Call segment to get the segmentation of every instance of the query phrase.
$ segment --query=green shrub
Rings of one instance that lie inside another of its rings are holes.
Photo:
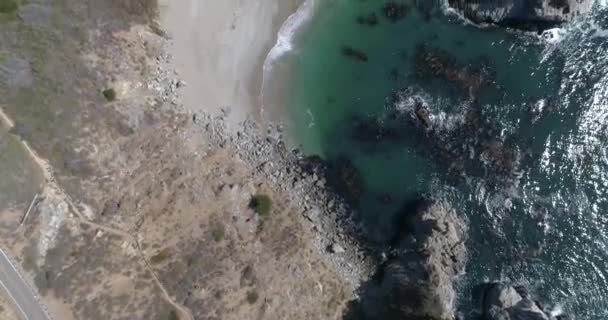
[[[12,14],[16,12],[18,8],[18,3],[14,0],[0,0],[0,14]]]
[[[215,242],[221,242],[225,237],[225,229],[223,225],[217,225],[213,227],[212,226],[211,235],[212,237]]]
[[[249,304],[253,304],[256,303],[259,297],[257,291],[253,290],[249,291],[247,293],[246,299]]]
[[[272,201],[269,196],[265,195],[254,195],[251,199],[249,205],[249,207],[255,211],[260,217],[266,217],[270,214],[272,207]]]
[[[175,310],[171,310],[168,315],[167,320],[179,320],[179,318],[178,314]]]
[[[116,100],[116,91],[112,88],[111,88],[104,90],[102,93],[105,98],[110,102]],[[1,1],[3,0],[0,0]]]
[[[0,64],[4,62],[10,58],[10,56],[7,52],[0,50]]]
[[[151,258],[150,261],[153,264],[157,264],[162,262],[171,256],[171,250],[168,248],[164,248]]]

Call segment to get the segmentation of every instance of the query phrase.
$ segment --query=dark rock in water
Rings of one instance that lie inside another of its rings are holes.
[[[374,13],[370,13],[372,14],[358,16],[356,20],[358,24],[370,26],[375,26],[379,23],[377,15]]]
[[[384,5],[383,10],[385,17],[389,19],[392,23],[396,23],[406,17],[410,10],[410,7],[406,4],[402,2],[390,1]]]
[[[348,158],[344,157],[338,157],[338,158],[330,162],[327,169],[330,171],[330,181],[337,189],[341,193],[352,203],[356,203],[360,198],[364,191],[364,187],[363,180],[358,170]]]
[[[482,178],[491,185],[502,189],[516,185],[521,177],[521,165],[523,157],[515,136],[507,136],[500,134],[502,130],[500,124],[484,116],[478,103],[474,100],[463,110],[458,113],[440,115],[435,113],[433,106],[425,102],[423,98],[405,89],[389,104],[394,106],[394,115],[389,112],[390,120],[393,124],[393,130],[399,133],[399,138],[408,140],[416,145],[419,150],[431,158],[443,171],[447,179],[456,182],[465,176],[478,177]]]
[[[385,125],[376,117],[370,116],[365,117],[354,117],[351,122],[354,123],[352,137],[359,142],[370,142],[374,143],[383,142],[393,142],[401,140],[401,135],[398,130]]]
[[[398,69],[399,68],[394,67],[390,69],[389,74],[391,80],[394,81],[399,81],[401,77],[400,73]]]
[[[542,31],[559,25],[570,20],[579,15],[587,13],[592,9],[593,0],[489,0],[485,1],[475,0],[448,0],[450,6],[460,12],[467,18],[476,23],[492,23],[501,26],[527,30]]]
[[[390,204],[393,202],[393,198],[390,194],[384,193],[383,193],[378,196],[378,200],[382,203],[386,205]]]
[[[368,61],[368,56],[363,51],[355,49],[349,46],[343,46],[341,50],[342,54],[348,57],[359,61],[366,62]]]
[[[416,116],[421,123],[427,128],[429,128],[433,125],[430,119],[430,112],[428,108],[428,107],[421,103],[418,103],[415,108],[415,112]]]
[[[466,256],[465,238],[466,234],[466,224],[447,204],[431,201],[418,206],[415,212],[410,212],[407,221],[390,258],[381,266],[374,280],[363,294],[360,302],[357,308],[352,308],[346,319],[414,319],[453,320],[456,295],[453,285],[455,277],[464,271]]]
[[[494,74],[493,70],[488,64],[484,62],[479,66],[475,67],[471,66],[463,66],[456,62],[447,51],[425,45],[421,45],[417,47],[414,59],[416,76],[420,78],[439,78],[447,81],[453,84],[460,89],[466,91],[471,97],[475,97],[478,92],[485,86],[492,82],[494,78]]]
[[[510,285],[502,283],[490,283],[479,286],[476,290],[475,294],[483,319],[492,320],[549,320],[549,316],[543,311],[541,306],[530,298],[527,294],[523,295],[520,293],[522,289],[517,289]]]

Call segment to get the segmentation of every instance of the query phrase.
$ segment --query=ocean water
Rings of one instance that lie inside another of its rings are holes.
[[[385,249],[398,231],[395,226],[404,206],[422,196],[448,201],[469,223],[467,272],[458,279],[459,310],[468,316],[472,309],[471,288],[484,281],[507,280],[527,285],[556,315],[562,310],[574,319],[608,320],[608,123],[608,9],[599,4],[593,14],[583,17],[562,29],[549,31],[545,36],[472,26],[439,6],[424,8],[407,1],[409,9],[400,20],[391,21],[383,13],[384,1],[358,0],[317,0],[305,28],[292,34],[280,67],[290,80],[285,99],[288,131],[307,154],[321,156],[339,169],[346,168],[353,183],[345,192],[355,208],[370,244]]]

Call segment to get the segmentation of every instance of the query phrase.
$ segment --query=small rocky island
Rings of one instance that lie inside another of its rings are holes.
[[[503,283],[488,283],[480,286],[478,292],[478,300],[481,311],[482,319],[493,320],[546,320],[553,319],[562,320],[569,319],[564,315],[559,315],[550,318],[550,316],[542,310],[542,305],[537,301],[533,300],[526,287],[520,286],[515,286]]]

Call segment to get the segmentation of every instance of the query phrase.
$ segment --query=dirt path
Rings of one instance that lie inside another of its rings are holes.
[[[144,255],[140,245],[136,238],[122,230],[102,225],[88,220],[77,208],[71,198],[58,184],[55,178],[53,169],[49,162],[38,155],[36,151],[31,147],[27,141],[20,140],[22,144],[32,158],[42,170],[46,183],[45,187],[55,192],[71,209],[76,215],[79,222],[121,237],[134,245],[137,252],[141,259],[152,276],[159,289],[161,290],[166,301],[172,305],[180,314],[180,320],[194,320],[190,310],[175,301],[160,281]],[[6,114],[0,105],[0,119],[7,125],[9,129],[14,127],[14,121]]]

